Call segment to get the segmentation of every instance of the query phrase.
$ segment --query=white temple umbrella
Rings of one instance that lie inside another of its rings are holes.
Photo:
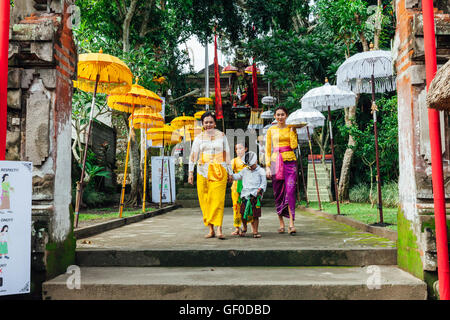
[[[275,105],[276,101],[276,98],[272,96],[268,95],[270,96],[264,96],[261,101],[263,104],[268,105],[270,106]]]
[[[337,70],[337,86],[342,89],[350,90],[356,93],[372,93],[372,109],[374,125],[375,150],[376,156],[377,177],[378,197],[378,207],[380,219],[380,223],[383,224],[382,200],[381,187],[381,181],[379,163],[378,138],[377,127],[377,115],[376,117],[377,107],[375,104],[375,92],[381,93],[395,90],[396,81],[393,71],[393,59],[390,51],[377,50],[373,50],[373,46],[371,43],[371,51],[364,52],[356,54],[346,60]]]
[[[268,110],[263,112],[262,112],[260,116],[260,118],[265,119],[273,119],[274,117],[274,112],[272,110]]]
[[[338,183],[336,175],[334,144],[332,129],[331,110],[338,110],[355,105],[356,101],[356,94],[350,91],[340,89],[336,86],[328,84],[328,79],[325,80],[325,85],[310,90],[302,97],[301,101],[302,107],[312,107],[320,111],[328,111],[328,117],[330,141],[332,156],[333,173],[335,193],[336,199],[337,213],[339,216],[340,211],[338,187]]]
[[[312,150],[311,139],[309,131],[310,128],[320,127],[324,125],[325,116],[317,110],[313,108],[301,108],[290,114],[286,120],[286,124],[289,126],[298,126],[302,123],[307,123],[306,129],[310,151],[312,160],[315,182],[319,206],[319,210],[322,210],[319,192],[318,185],[317,176],[315,166],[315,162]]]
[[[270,95],[270,81],[268,81],[268,96],[264,96],[261,101],[262,103],[263,104],[269,106],[269,109],[261,114],[261,118],[264,119],[273,119],[274,117],[274,113],[271,109],[270,111],[270,106],[276,105],[275,104],[277,99],[274,97]]]

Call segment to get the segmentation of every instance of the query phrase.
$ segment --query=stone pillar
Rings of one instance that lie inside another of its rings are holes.
[[[76,58],[76,50],[72,35],[71,26],[68,21],[71,16],[69,8],[73,4],[73,0],[44,1],[40,0],[16,0],[11,19],[8,83],[8,126],[6,160],[16,160],[31,161],[33,165],[32,230],[32,275],[31,298],[40,298],[42,282],[66,271],[67,266],[75,263],[75,239],[73,235],[73,212],[71,208],[71,132],[72,80],[75,76]]]
[[[426,100],[426,82],[423,31],[423,21],[421,7],[421,0],[396,0],[396,8],[397,26],[393,49],[397,74],[399,153],[400,170],[399,187],[400,207],[398,213],[398,266],[431,284],[437,279],[436,269],[437,265],[434,225],[433,194],[431,178],[431,158],[427,109]],[[450,3],[446,0],[434,1],[435,15],[438,68],[444,64],[450,57]],[[441,126],[446,200],[450,201],[450,137],[449,118],[447,112],[441,112]],[[450,203],[447,202],[447,213],[449,213]]]

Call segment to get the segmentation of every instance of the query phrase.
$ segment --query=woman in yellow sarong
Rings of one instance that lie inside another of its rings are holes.
[[[238,191],[238,181],[234,180],[231,188],[231,192],[233,207],[233,224],[235,228],[231,235],[241,235],[246,233],[247,229],[246,225],[244,225],[241,233],[240,226],[242,222],[242,219],[240,211],[240,206],[239,199],[240,195]],[[233,173],[239,173],[242,169],[246,167],[246,166],[242,160],[247,150],[244,144],[240,143],[236,143],[235,148],[237,157],[231,160],[231,165]]]
[[[205,225],[209,227],[209,232],[204,238],[210,238],[215,237],[214,227],[217,227],[217,237],[220,239],[225,239],[222,230],[225,197],[227,182],[231,182],[232,178],[232,173],[230,163],[230,151],[228,142],[224,133],[216,129],[216,122],[214,116],[209,112],[205,112],[201,118],[202,124],[204,131],[197,136],[194,140],[189,160],[189,176],[188,181],[192,186],[194,182],[193,170],[197,163],[197,188],[200,207],[203,214],[203,221]]]

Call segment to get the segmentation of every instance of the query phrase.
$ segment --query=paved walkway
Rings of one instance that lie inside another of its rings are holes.
[[[260,222],[260,231],[262,238],[256,239],[252,237],[250,225],[245,238],[230,235],[233,230],[233,219],[232,208],[225,208],[223,230],[227,240],[220,240],[216,238],[205,239],[204,235],[208,232],[208,228],[204,226],[201,212],[199,208],[181,208],[159,216],[154,217],[85,239],[77,240],[77,248],[88,249],[144,250],[159,249],[237,249],[270,250],[289,249],[293,250],[300,249],[338,249],[395,248],[395,242],[353,228],[346,225],[310,213],[298,211],[296,213],[296,222],[297,236],[276,233],[279,227],[278,220],[274,208],[264,207]]]

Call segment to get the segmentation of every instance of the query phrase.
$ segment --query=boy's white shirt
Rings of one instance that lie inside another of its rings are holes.
[[[256,197],[258,189],[262,189],[265,193],[267,185],[266,173],[264,169],[258,166],[252,171],[247,167],[242,170],[238,173],[233,174],[233,180],[242,180],[243,188],[241,192],[240,197],[248,199],[252,195]]]

